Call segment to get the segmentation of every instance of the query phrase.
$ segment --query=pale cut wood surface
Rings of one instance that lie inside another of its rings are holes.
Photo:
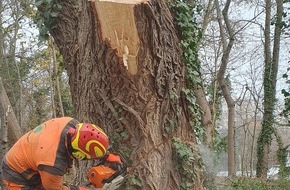
[[[139,43],[140,43],[135,23],[134,8],[136,4],[144,2],[144,0],[122,0],[118,1],[114,0],[109,1],[103,0],[95,1],[95,6],[98,18],[100,22],[101,35],[103,40],[108,40],[112,48],[117,49],[118,57],[122,58],[124,66],[125,66],[130,74],[133,75],[137,74],[138,66],[137,60],[137,56],[139,48]]]

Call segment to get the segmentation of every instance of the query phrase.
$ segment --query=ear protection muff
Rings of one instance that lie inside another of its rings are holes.
[[[72,154],[74,158],[82,160],[86,158],[86,156],[83,152],[75,150],[75,151],[72,152]]]

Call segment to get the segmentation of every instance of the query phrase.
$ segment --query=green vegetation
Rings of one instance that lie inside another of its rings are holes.
[[[174,17],[174,22],[179,30],[181,37],[180,46],[183,51],[183,58],[186,68],[187,85],[182,91],[186,98],[188,104],[188,109],[191,115],[189,123],[195,132],[198,137],[203,138],[204,130],[199,119],[202,113],[201,109],[196,102],[196,99],[194,91],[195,87],[201,85],[200,68],[200,62],[198,56],[198,43],[201,38],[201,33],[197,23],[193,15],[193,11],[196,10],[194,6],[181,0],[176,0],[178,1],[170,2],[169,5],[170,9]],[[193,145],[189,143],[185,142],[180,139],[174,138],[172,143],[172,147],[175,154],[176,169],[180,171],[184,175],[181,177],[182,181],[180,185],[181,189],[194,189],[194,180],[196,176],[200,171],[195,171],[200,168],[195,163],[199,163],[200,156],[195,154],[196,151],[193,150]]]
[[[281,93],[284,95],[285,99],[284,98],[285,102],[285,107],[282,113],[284,117],[286,117],[288,120],[289,125],[290,123],[289,117],[290,109],[290,88],[286,89],[282,89]],[[283,75],[283,77],[288,85],[290,84],[289,74],[290,72],[290,68],[287,68],[287,72]]]
[[[194,164],[191,164],[197,160],[198,160],[199,156],[193,153],[197,152],[192,149],[194,147],[192,144],[183,142],[182,140],[176,138],[174,139],[173,140],[172,147],[175,152],[176,156],[176,169],[180,171],[183,175],[182,178],[183,180],[181,184],[180,183],[181,188],[185,190],[194,188],[193,186],[195,177],[198,172],[199,171],[195,171]]]
[[[199,106],[197,105],[194,91],[195,87],[201,84],[200,69],[200,62],[198,56],[198,43],[201,38],[201,33],[193,14],[195,10],[199,11],[200,8],[195,7],[188,3],[182,1],[182,0],[179,0],[169,3],[170,10],[174,16],[174,22],[177,26],[181,35],[180,47],[182,48],[183,52],[183,56],[184,62],[186,66],[187,87],[183,91],[188,103],[188,108],[192,115],[194,116],[190,118],[190,124],[195,131],[198,137],[202,137],[204,132],[203,126],[202,128],[199,118],[202,112]]]
[[[283,179],[275,180],[262,180],[254,178],[243,177],[239,177],[241,178],[228,179],[221,181],[220,180],[215,189],[218,190],[290,190],[290,180]]]
[[[139,180],[138,176],[134,175],[129,175],[128,184],[124,187],[122,188],[125,190],[131,190],[138,189],[142,187],[142,183],[140,179]]]
[[[62,7],[62,5],[53,1],[49,0],[36,0],[35,4],[39,11],[37,13],[35,20],[37,25],[39,29],[39,36],[40,42],[48,40],[49,36],[49,30],[51,30],[55,28],[57,24],[57,17]]]

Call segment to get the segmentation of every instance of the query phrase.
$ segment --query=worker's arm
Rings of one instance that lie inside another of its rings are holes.
[[[83,190],[87,189],[83,187],[78,187],[73,185],[67,186],[63,185],[63,176],[55,175],[49,173],[45,171],[39,171],[41,178],[42,185],[45,190]]]
[[[63,176],[55,175],[49,173],[45,171],[39,171],[43,188],[47,190],[69,190],[71,189],[67,186],[64,186],[63,183]]]

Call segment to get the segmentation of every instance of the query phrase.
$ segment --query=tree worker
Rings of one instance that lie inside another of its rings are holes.
[[[116,162],[121,163],[121,160],[119,156],[115,154],[111,155],[108,150],[109,142],[108,137],[103,130],[94,124],[86,123],[81,123],[75,119],[70,117],[63,117],[59,118],[54,118],[47,121],[28,132],[19,139],[5,155],[2,162],[2,172],[4,183],[9,190],[39,190],[43,189],[48,190],[85,190],[85,187],[79,187],[72,185],[63,185],[63,175],[72,167],[74,159],[84,160],[95,159],[103,159],[105,156],[108,162]]]

